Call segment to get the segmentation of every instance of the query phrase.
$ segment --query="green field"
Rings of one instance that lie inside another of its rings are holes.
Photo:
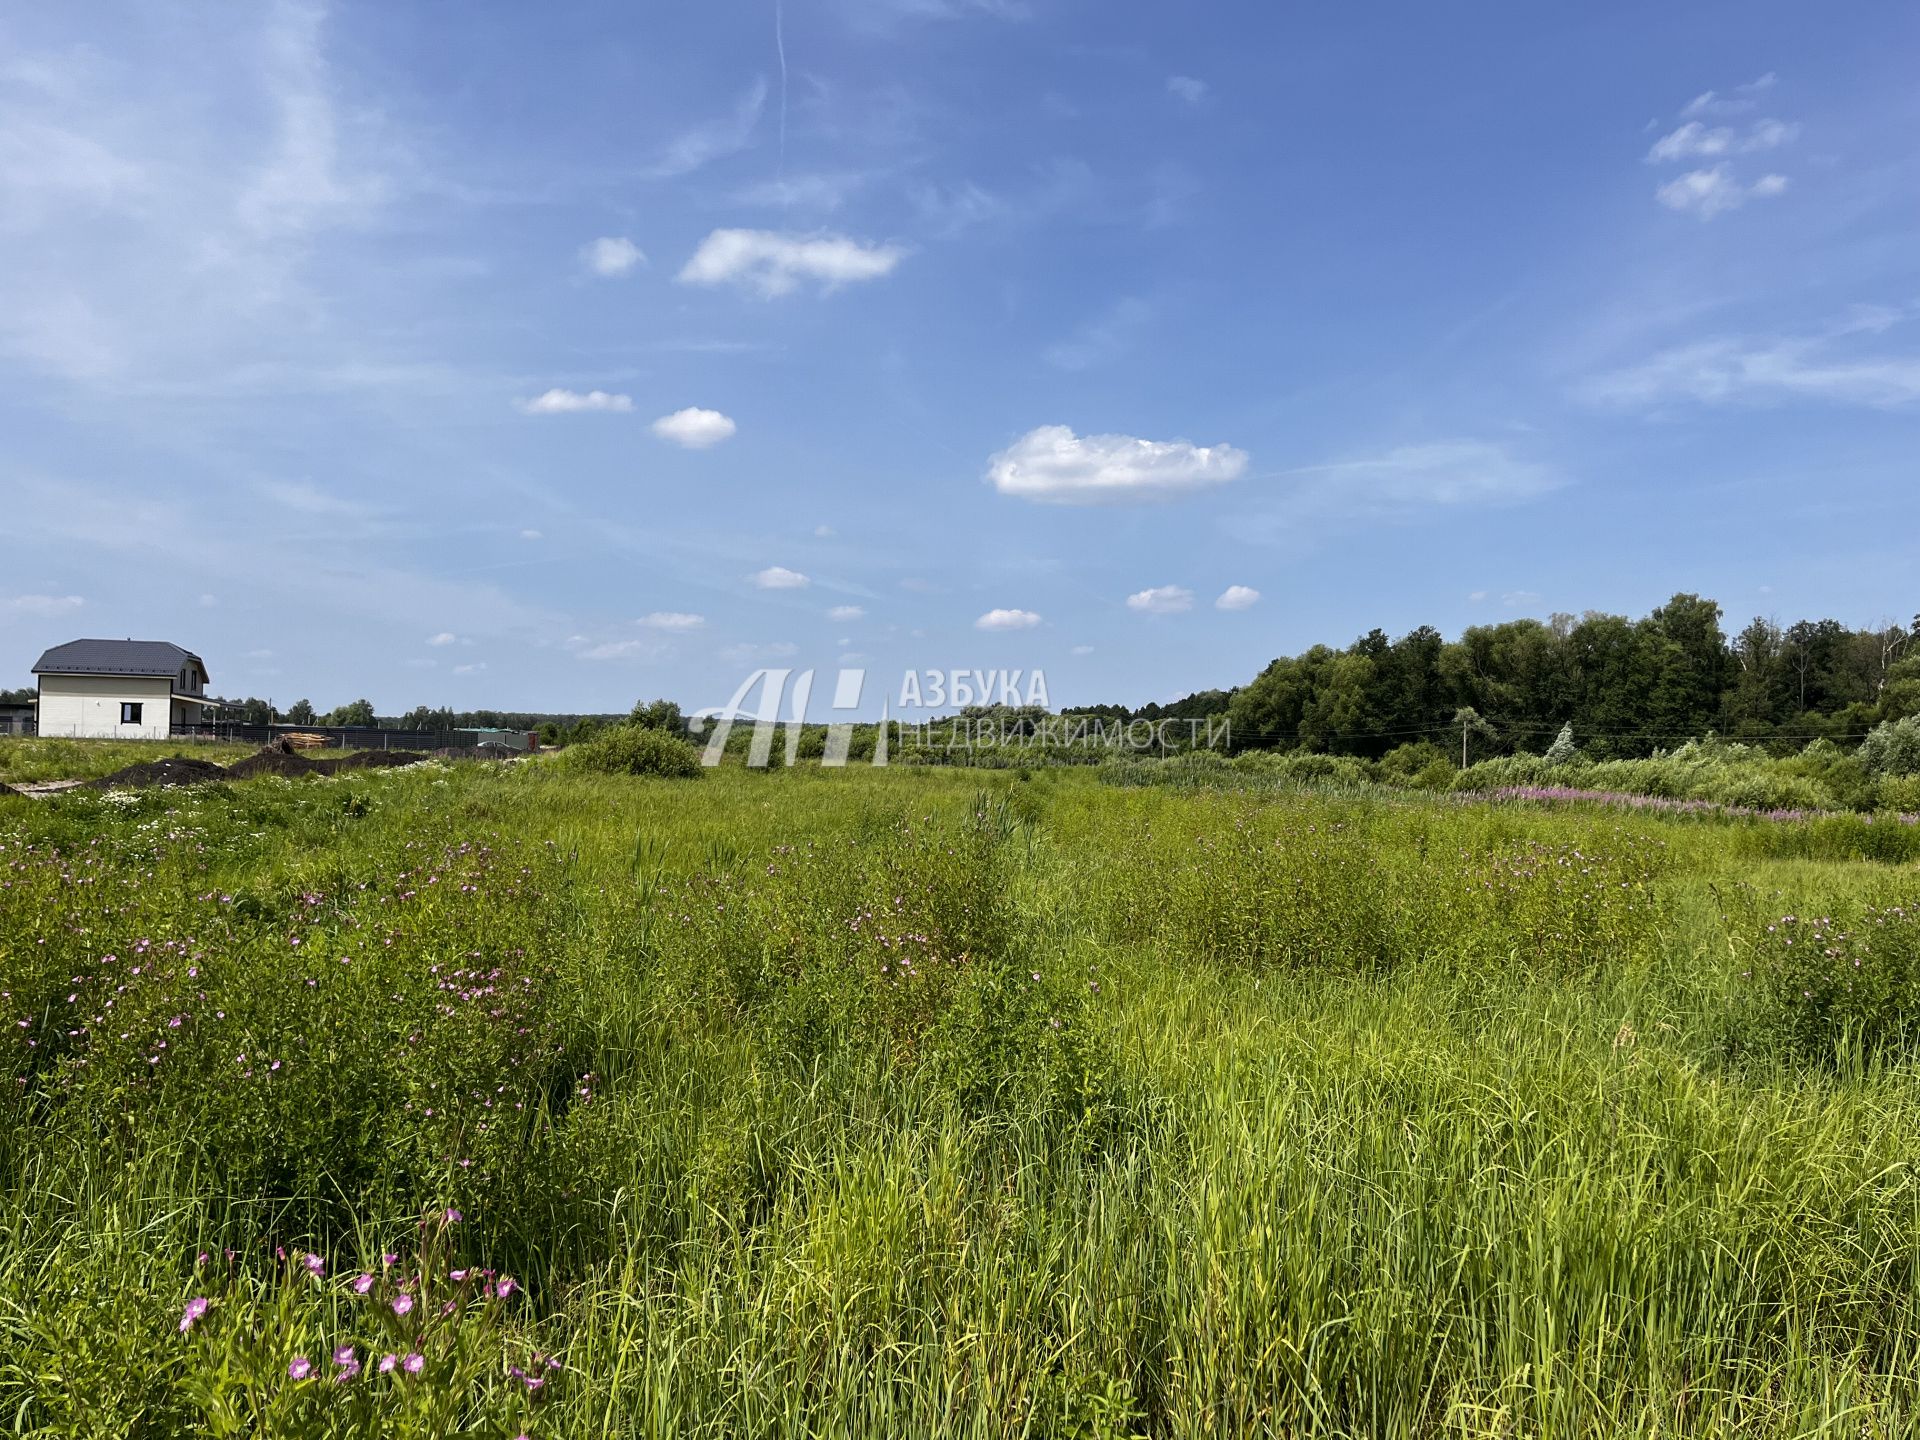
[[[1895,821],[1790,822],[1481,804],[1458,796],[1315,794],[1217,776],[1067,770],[723,770],[683,781],[598,778],[537,761],[0,803],[0,1423],[47,1435],[1241,1436],[1906,1435],[1920,1372],[1920,1087],[1908,1058],[1920,993],[1920,875]]]

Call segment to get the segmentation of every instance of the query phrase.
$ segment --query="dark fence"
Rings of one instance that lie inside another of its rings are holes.
[[[281,724],[269,726],[220,721],[193,725],[173,725],[170,732],[177,738],[264,744],[272,739],[289,734],[326,736],[329,748],[356,750],[401,750],[421,752],[448,749],[472,749],[484,743],[503,743],[514,749],[527,749],[525,733],[463,730],[433,732],[366,727]]]

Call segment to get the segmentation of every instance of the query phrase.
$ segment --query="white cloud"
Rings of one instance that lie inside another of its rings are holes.
[[[1863,331],[1874,334],[1885,327],[1884,317],[1872,315],[1816,336],[1718,337],[1661,351],[1643,363],[1600,376],[1581,388],[1582,397],[1602,404],[1655,405],[1676,400],[1706,404],[1767,403],[1787,399],[1807,399],[1888,409],[1920,404],[1920,358],[1909,354],[1864,352],[1845,342]]]
[[[1174,75],[1167,78],[1166,85],[1168,92],[1189,105],[1197,106],[1204,102],[1210,90],[1209,85],[1203,80],[1183,75]]]
[[[1196,446],[1184,441],[1156,442],[1118,434],[1078,436],[1064,424],[1037,427],[990,460],[987,478],[1000,493],[1040,503],[1083,504],[1160,500],[1230,482],[1245,473],[1247,454],[1228,445]]]
[[[646,179],[670,179],[688,174],[747,147],[759,122],[767,97],[767,82],[760,78],[743,94],[730,115],[691,128],[672,139],[641,172]]]
[[[687,632],[701,628],[706,624],[705,617],[697,613],[679,612],[652,612],[638,620],[638,624],[652,629],[674,632]]]
[[[827,611],[828,618],[838,622],[850,622],[863,618],[866,612],[862,606],[848,604],[833,607]]]
[[[1225,611],[1242,611],[1250,608],[1261,599],[1260,591],[1251,587],[1236,584],[1228,587],[1215,601],[1216,608]]]
[[[1042,617],[1034,612],[1020,609],[996,608],[981,615],[975,622],[975,628],[986,631],[1007,631],[1033,628],[1042,623]]]
[[[811,582],[809,577],[802,573],[778,565],[768,567],[754,574],[751,578],[755,585],[763,589],[795,589],[807,587]]]
[[[1096,648],[1091,645],[1085,644],[1081,644],[1071,647],[1071,654],[1075,656],[1085,656],[1093,654]]]
[[[458,643],[459,637],[453,633],[443,631],[429,637],[425,643],[431,646],[440,647],[450,646]]]
[[[1125,602],[1128,608],[1138,613],[1151,614],[1170,614],[1184,612],[1192,608],[1194,596],[1191,590],[1175,585],[1148,588],[1128,596]]]
[[[616,278],[626,275],[638,266],[646,264],[646,255],[628,237],[599,237],[582,248],[581,260],[593,274],[605,278]]]
[[[651,430],[657,437],[689,449],[705,449],[721,443],[735,434],[737,426],[731,418],[716,410],[688,407],[652,422]]]
[[[1658,188],[1655,197],[1668,208],[1684,213],[1694,213],[1704,220],[1740,207],[1750,198],[1771,198],[1784,192],[1788,182],[1784,176],[1769,175],[1749,186],[1737,180],[1724,164],[1707,169],[1691,171]]]
[[[1649,163],[1664,163],[1696,157],[1707,157],[1725,155],[1733,143],[1733,131],[1726,127],[1710,128],[1697,121],[1689,121],[1656,142],[1645,157]]]
[[[470,675],[483,672],[488,668],[486,662],[472,662],[452,667],[452,674],[457,675]]]
[[[715,229],[702,242],[677,277],[683,283],[707,285],[735,284],[770,297],[788,294],[805,281],[815,281],[828,293],[846,284],[882,278],[891,272],[908,252],[896,245],[869,245],[834,233],[801,234],[749,229]]]
[[[1798,124],[1769,118],[1758,121],[1742,136],[1729,126],[1708,127],[1697,121],[1686,122],[1654,144],[1645,157],[1648,163],[1671,163],[1697,158],[1712,158],[1770,150],[1793,141],[1801,131]]]
[[[518,407],[525,413],[535,415],[599,412],[628,413],[634,409],[631,397],[624,394],[613,394],[598,390],[583,393],[560,388],[555,388],[529,400],[517,402]]]
[[[57,618],[85,605],[83,597],[77,595],[23,594],[11,598],[4,603],[4,610],[9,613],[44,619]]]
[[[1757,103],[1752,97],[1773,87],[1778,79],[1774,72],[1767,72],[1754,80],[1735,87],[1733,97],[1721,97],[1717,91],[1709,90],[1695,97],[1682,109],[1683,118],[1703,114],[1732,114],[1750,110]]]
[[[521,539],[531,542],[540,540],[542,537],[542,532],[536,529],[524,529],[519,532]]]
[[[823,523],[815,526],[813,532],[814,538],[827,539],[834,538],[836,532],[832,526]]]

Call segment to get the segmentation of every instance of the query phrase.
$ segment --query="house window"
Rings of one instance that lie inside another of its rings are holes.
[[[142,724],[142,716],[143,704],[139,702],[122,702],[121,707],[120,724]]]

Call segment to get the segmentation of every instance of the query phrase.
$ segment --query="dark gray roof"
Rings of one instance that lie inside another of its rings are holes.
[[[96,639],[82,639],[48,649],[33,668],[34,674],[94,674],[140,676],[175,676],[190,659],[205,673],[204,662],[191,652],[168,642]]]

